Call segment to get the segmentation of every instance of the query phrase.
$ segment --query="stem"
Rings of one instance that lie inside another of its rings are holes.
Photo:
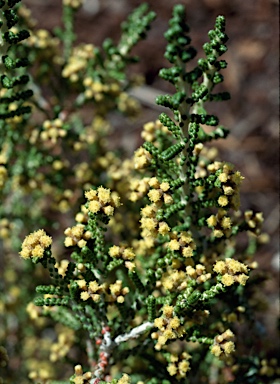
[[[181,167],[180,178],[185,181],[182,188],[181,199],[182,203],[186,204],[186,207],[184,211],[185,222],[187,217],[193,217],[193,211],[191,201],[191,197],[190,184],[187,177],[187,163],[189,159],[188,149],[189,145],[189,139],[190,109],[190,105],[186,102],[187,96],[190,92],[189,86],[185,80],[184,82],[184,78],[186,71],[186,65],[182,61],[178,59],[177,65],[182,68],[182,73],[179,78],[178,85],[179,90],[185,92],[186,96],[185,100],[179,107],[180,120],[179,123],[183,123],[183,126],[181,128],[181,143],[186,144],[180,156],[186,159]],[[197,228],[191,220],[190,225],[190,230],[194,239],[199,239],[199,234]],[[187,117],[184,119],[181,117],[183,116]],[[190,197],[187,201],[186,197]],[[183,139],[187,139],[187,142]]]
[[[67,62],[70,56],[72,48],[72,45],[75,40],[76,36],[75,36],[73,27],[74,11],[72,7],[68,6],[63,6],[63,17],[62,17],[65,29],[63,36],[64,48],[63,46],[64,50],[63,55],[66,62]]]
[[[133,339],[138,338],[142,334],[154,326],[154,322],[147,322],[142,324],[132,329],[129,333],[118,336],[112,341],[110,332],[107,327],[103,327],[102,331],[103,335],[103,339],[100,348],[99,359],[97,365],[98,368],[93,373],[94,377],[91,379],[90,384],[96,384],[98,379],[101,379],[105,372],[106,368],[108,364],[108,361],[113,349],[117,346],[123,342]]]
[[[154,323],[149,321],[147,322],[142,324],[132,329],[129,333],[117,336],[114,341],[114,344],[115,342],[118,346],[121,342],[124,342],[130,339],[138,338],[141,334],[145,332],[154,326]]]

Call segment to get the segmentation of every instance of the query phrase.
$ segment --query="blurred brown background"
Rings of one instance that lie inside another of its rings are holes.
[[[264,229],[271,236],[271,242],[264,247],[258,258],[262,268],[270,272],[275,277],[266,283],[266,289],[275,315],[277,311],[277,290],[276,286],[279,267],[278,248],[279,201],[278,196],[279,174],[279,131],[278,118],[279,80],[278,73],[279,53],[278,49],[279,23],[278,15],[279,5],[277,0],[185,0],[181,2],[186,5],[188,22],[190,26],[193,45],[197,48],[208,40],[207,33],[214,25],[216,16],[220,14],[225,15],[227,20],[227,33],[230,38],[228,43],[229,51],[222,57],[228,61],[228,67],[223,73],[225,77],[224,89],[230,91],[232,97],[230,101],[218,104],[215,109],[220,119],[220,123],[231,129],[231,134],[225,143],[218,143],[222,159],[233,162],[246,178],[242,188],[242,208],[263,211],[265,219]],[[116,42],[120,34],[120,24],[135,7],[143,2],[138,0],[85,0],[84,7],[78,12],[76,26],[79,41],[100,45],[105,37],[112,37]],[[169,64],[163,57],[166,43],[163,36],[174,5],[180,2],[172,0],[147,0],[147,4],[158,14],[146,41],[140,43],[135,51],[141,58],[141,62],[133,70],[144,74],[148,87],[143,90],[145,98],[153,97],[157,90],[166,91],[170,90],[169,85],[157,77],[159,69]],[[45,28],[51,30],[54,26],[61,25],[61,0],[22,0],[32,10],[32,14],[38,21],[38,28]],[[142,124],[157,117],[159,111],[151,105],[145,106],[145,112],[136,123],[127,123],[122,132],[122,139],[132,150],[141,143],[136,135]],[[199,55],[204,55],[200,50]]]

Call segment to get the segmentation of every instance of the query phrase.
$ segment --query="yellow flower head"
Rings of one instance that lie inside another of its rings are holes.
[[[120,200],[120,198],[116,192],[110,192],[112,191],[101,186],[97,190],[90,190],[85,192],[85,196],[88,200],[88,209],[91,213],[95,214],[101,211],[107,215],[108,216],[112,216],[114,213],[115,208],[119,207],[121,205]]]
[[[179,328],[180,324],[180,321],[178,317],[174,317],[174,318],[170,320],[169,325],[172,329],[176,329]]]
[[[169,305],[165,305],[163,308],[163,313],[166,317],[171,318],[173,314],[174,307]]]
[[[159,202],[161,198],[162,194],[160,191],[161,190],[153,189],[149,191],[148,196],[150,200],[154,203]]]
[[[44,254],[45,249],[49,247],[50,246],[52,242],[52,238],[49,236],[47,236],[45,231],[41,229],[41,230],[36,231],[27,236],[23,242],[22,247],[22,251],[19,253],[22,258],[26,259],[35,257],[38,258],[42,258]]]
[[[225,261],[217,261],[213,269],[214,271],[222,276],[221,282],[226,286],[230,286],[234,284],[236,282],[242,285],[245,285],[248,278],[249,278],[248,273],[249,272],[247,266],[237,260],[229,258],[226,258]]]
[[[174,364],[169,364],[167,370],[170,375],[171,376],[172,376],[176,375],[177,371],[176,365]]]
[[[222,354],[222,350],[220,346],[218,345],[214,345],[211,350],[211,353],[217,357],[218,357]]]
[[[117,384],[130,384],[131,382],[131,381],[130,377],[126,374],[125,374],[118,380]]]
[[[218,199],[218,204],[223,207],[227,206],[229,202],[228,197],[225,195],[221,195]]]
[[[230,341],[229,341],[225,343],[224,342],[223,347],[224,351],[226,355],[228,355],[235,351],[235,347],[234,342]]]
[[[233,285],[235,281],[233,276],[226,273],[227,274],[223,275],[221,282],[222,280],[222,282],[225,286],[229,286]]]

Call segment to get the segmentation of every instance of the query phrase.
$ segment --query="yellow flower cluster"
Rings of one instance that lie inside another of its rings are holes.
[[[9,147],[8,143],[3,142],[2,145],[2,147],[0,153],[0,164],[5,165],[3,164],[7,164],[8,161]],[[4,96],[4,94],[2,94],[4,89],[3,89],[1,90],[0,91],[0,97]]]
[[[7,180],[8,176],[8,173],[6,167],[4,165],[0,165],[0,188],[3,188],[6,180]]]
[[[231,323],[237,322],[237,321],[241,323],[243,320],[244,319],[240,318],[240,314],[244,314],[246,312],[246,308],[243,306],[238,306],[235,310],[235,311],[228,313],[224,313],[222,316],[222,320],[228,322],[228,323],[233,322]]]
[[[240,203],[239,189],[241,183],[244,178],[239,171],[233,172],[234,166],[228,163],[223,163],[217,161],[207,166],[210,172],[215,172],[219,170],[222,170],[218,177],[218,178],[221,183],[221,187],[223,194],[218,198],[218,202],[219,206],[223,207],[232,208],[235,210],[239,209]]]
[[[105,295],[105,300],[112,303],[115,302],[119,303],[123,303],[125,295],[129,293],[129,287],[122,287],[122,281],[117,279],[115,283],[109,285],[105,283],[99,285],[96,280],[92,281],[87,284],[85,280],[77,280],[77,285],[78,283],[79,288],[83,290],[80,295],[81,299],[85,301],[91,298],[95,302],[99,302],[102,293],[106,294]]]
[[[26,237],[22,244],[22,249],[20,253],[19,253],[22,258],[26,259],[34,257],[41,258],[43,257],[45,249],[49,247],[52,243],[52,238],[49,236],[47,236],[45,231],[41,229],[32,233]]]
[[[5,367],[7,364],[9,360],[8,354],[6,348],[5,348],[2,346],[0,346],[0,365],[1,367]],[[1,381],[1,376],[0,379]]]
[[[146,237],[142,239],[134,239],[132,242],[133,248],[137,250],[137,254],[142,255],[146,255],[150,253],[153,248],[155,244],[155,239],[151,237]]]
[[[32,18],[31,10],[27,8],[24,4],[21,4],[17,11],[18,15],[24,20],[24,24],[28,27],[29,30],[33,29],[36,26],[37,22],[38,21]]]
[[[136,178],[132,178],[130,181],[129,189],[130,191],[129,200],[133,202],[135,202],[140,199],[147,193],[149,189],[149,183],[148,185],[149,178],[147,177],[145,177],[141,179]]]
[[[159,221],[156,219],[157,207],[155,204],[151,204],[153,205],[148,205],[141,210],[141,216],[142,216],[140,220],[142,231],[142,236],[143,238],[147,237],[151,237],[156,238],[158,234],[165,235],[170,231],[170,228],[167,223],[163,221]]]
[[[128,199],[130,192],[130,181],[132,180],[132,176],[134,165],[132,159],[127,159],[123,160],[115,153],[110,151],[105,154],[105,155],[98,158],[97,163],[101,168],[105,170],[111,183],[107,186],[118,192],[122,199]],[[121,225],[120,221],[117,225]],[[135,227],[135,223],[133,226]]]
[[[88,384],[91,382],[89,381],[92,377],[92,373],[89,371],[85,373],[83,373],[83,370],[81,365],[77,365],[74,367],[75,373],[75,378],[71,380],[76,384]]]
[[[70,164],[68,160],[66,159],[62,159],[64,160],[55,160],[52,162],[52,166],[55,171],[61,171],[61,170],[66,168],[69,167]]]
[[[55,362],[61,359],[66,356],[73,344],[75,336],[75,334],[73,330],[69,328],[63,327],[60,331],[58,337],[58,341],[57,343],[53,343],[51,347],[50,360],[51,362]]]
[[[183,327],[180,323],[180,319],[176,316],[173,315],[174,306],[165,305],[163,308],[163,316],[155,319],[154,322],[155,327],[159,329],[159,332],[152,333],[151,337],[157,340],[155,347],[156,350],[161,350],[168,340],[179,338],[183,335],[185,331]]]
[[[69,260],[65,259],[64,259],[57,262],[56,262],[55,266],[57,269],[59,274],[63,277],[65,276],[69,263]]]
[[[137,236],[139,227],[138,224],[138,220],[135,220],[136,216],[134,212],[126,212],[125,220],[124,217],[123,212],[116,212],[110,221],[108,225],[114,234],[119,234],[123,233],[127,231],[127,228],[129,228],[129,231],[132,236]]]
[[[201,152],[201,154],[196,170],[195,177],[198,178],[203,178],[207,176],[207,167],[210,161],[212,163],[217,157],[218,156],[218,152],[217,148],[213,147],[210,148],[205,146],[201,143],[197,143],[194,148],[193,155],[198,156]],[[204,188],[200,186],[199,186],[195,188],[197,192],[200,193]]]
[[[109,250],[109,254],[112,258],[121,259],[125,260],[125,265],[130,271],[134,271],[135,269],[135,263],[131,261],[134,260],[136,255],[135,254],[132,248],[128,248],[128,247],[121,245],[122,246],[117,246],[113,245]]]
[[[206,220],[209,227],[213,228],[213,233],[214,237],[219,238],[223,237],[224,236],[229,237],[231,234],[231,228],[232,224],[231,219],[230,217],[226,216],[227,211],[222,209],[219,209],[217,214],[216,215],[212,215]]]
[[[42,362],[37,362],[36,368],[30,372],[28,376],[33,382],[38,383],[38,382],[45,383],[50,380],[53,376],[53,370],[50,364]]]
[[[197,283],[203,283],[211,278],[211,273],[206,273],[206,269],[204,265],[200,264],[197,264],[195,267],[189,266],[186,267],[186,271],[187,275],[196,280]]]
[[[130,384],[131,382],[131,378],[126,374],[124,374],[117,382],[117,384]]]
[[[89,218],[88,214],[88,210],[85,205],[82,205],[81,207],[81,211],[76,214],[75,219],[78,223],[87,223]]]
[[[211,349],[211,353],[217,357],[224,356],[222,355],[228,356],[235,351],[235,345],[233,341],[234,339],[234,335],[232,331],[228,329],[223,333],[221,335],[217,335],[214,339],[214,343]]]
[[[99,102],[103,100],[105,95],[107,95],[116,98],[120,93],[120,87],[118,83],[116,82],[105,84],[104,84],[100,81],[96,81],[90,77],[86,77],[83,82],[83,84],[85,87],[85,92],[84,92],[86,99],[92,99],[92,97],[95,101]]]
[[[42,311],[41,307],[36,306],[33,302],[30,302],[26,307],[26,311],[28,314],[30,318],[30,319],[35,320],[39,318],[42,312]]]
[[[22,123],[23,119],[23,116],[21,115],[18,116],[16,115],[12,117],[9,117],[5,118],[5,121],[10,124],[14,126],[15,128],[16,124]],[[9,103],[8,110],[8,111],[12,112],[17,110],[19,106],[16,102],[12,102],[14,103]],[[26,101],[22,103],[22,106],[27,106],[32,107],[32,105],[30,102]]]
[[[113,284],[110,284],[109,287],[110,295],[106,297],[107,301],[112,302],[116,302],[121,304],[124,303],[124,299],[125,295],[129,293],[129,288],[127,287],[122,288],[122,281],[120,280],[115,280],[117,281]]]
[[[83,4],[84,0],[63,0],[63,5],[66,6],[67,6],[71,7],[75,9],[79,8]]]
[[[7,143],[3,143],[2,146],[0,153],[0,189],[4,187],[5,181],[7,180],[8,176],[8,174],[5,164],[7,164],[8,158],[8,151],[9,145],[8,147]],[[0,96],[2,96],[1,93],[3,92],[0,92]],[[2,89],[1,91],[3,91]]]
[[[117,162],[117,166],[121,166],[122,162],[122,161],[115,153],[111,151],[107,151],[103,156],[101,156],[97,159],[96,160],[98,164],[102,169],[106,170],[110,167],[115,165]]]
[[[88,240],[91,238],[92,234],[89,230],[85,231],[85,225],[78,223],[77,225],[70,228],[68,228],[63,232],[66,236],[64,243],[65,246],[68,247],[76,245],[81,248],[85,246]]]
[[[172,269],[168,269],[168,271],[163,275],[161,280],[161,284],[166,290],[171,291],[180,291],[186,288],[187,286],[187,277],[185,272]]]
[[[186,377],[186,373],[191,369],[190,366],[189,360],[191,359],[191,354],[190,356],[187,352],[183,352],[182,354],[178,356],[177,354],[171,354],[170,358],[170,362],[168,365],[167,370],[171,377],[176,375],[176,379],[180,380],[181,379],[185,377]]]
[[[113,163],[111,163],[109,167],[107,167],[108,176],[112,179],[115,184],[115,189],[120,193],[123,195],[128,195],[129,189],[129,183],[127,182],[131,177],[133,166],[131,159],[127,159],[123,161],[119,158],[115,156]]]
[[[132,117],[134,117],[138,115],[140,111],[140,105],[138,101],[134,98],[130,96],[125,92],[121,92],[119,96],[117,105],[118,109],[126,115]]]
[[[34,47],[43,50],[50,57],[54,56],[55,53],[58,53],[59,41],[59,39],[52,36],[49,31],[48,31],[44,29],[39,29],[33,32],[32,32],[30,36],[25,42],[28,46]]]
[[[141,136],[145,141],[154,142],[156,141],[156,132],[162,131],[163,132],[166,134],[171,134],[167,127],[166,127],[158,120],[154,121],[156,122],[149,122],[145,124],[144,123],[143,130],[141,133]]]
[[[79,288],[83,290],[80,295],[81,299],[85,301],[91,298],[94,302],[98,302],[100,300],[101,296],[100,296],[104,291],[104,289],[105,285],[103,284],[99,286],[96,280],[92,281],[87,284],[85,280],[77,280],[77,285],[78,283]]]
[[[217,261],[214,267],[213,268],[214,271],[222,276],[221,282],[226,286],[230,286],[234,284],[236,282],[242,285],[245,285],[248,278],[249,278],[248,273],[248,269],[246,265],[236,260],[230,258],[226,258],[225,261]]]
[[[275,375],[280,376],[280,368],[278,364],[278,362],[276,358],[272,358],[268,360],[266,359],[262,359],[260,363],[261,363],[261,367],[259,371],[260,375],[263,376],[271,377]]]
[[[150,164],[152,159],[152,155],[146,150],[142,147],[139,147],[134,153],[134,168],[137,170],[139,170],[147,168]]]
[[[113,245],[109,250],[109,255],[113,258],[122,258],[123,260],[127,260],[129,261],[134,260],[135,256],[135,254],[132,248],[128,248],[124,246],[119,246]]]
[[[78,46],[74,47],[68,62],[64,68],[62,72],[62,76],[65,78],[70,78],[68,79],[72,82],[77,82],[79,79],[80,72],[82,72],[86,69],[88,65],[88,61],[93,58],[94,58],[94,46],[91,44],[81,44]]]
[[[245,220],[247,223],[250,229],[250,232],[254,234],[255,235],[259,235],[261,231],[263,221],[264,221],[262,212],[254,213],[253,211],[249,210],[250,211],[246,211],[244,215],[245,216]]]
[[[153,188],[149,191],[148,196],[151,202],[154,203],[159,203],[163,201],[166,204],[170,204],[174,201],[173,200],[172,196],[168,193],[166,193],[170,190],[170,186],[168,182],[164,182],[160,183],[160,182],[155,176],[148,181],[149,186]]]
[[[120,198],[116,192],[111,192],[110,189],[107,189],[101,186],[97,190],[97,191],[92,189],[86,192],[85,191],[85,196],[88,200],[88,211],[95,214],[101,211],[105,213],[108,216],[112,216],[114,213],[115,208],[119,207],[121,205],[120,200]]]
[[[67,133],[65,129],[63,129],[63,122],[61,119],[57,118],[57,119],[51,121],[49,120],[45,120],[43,124],[43,130],[40,134],[40,138],[44,141],[49,141],[53,144],[57,143],[58,138],[62,138],[66,136],[66,132]]]
[[[64,213],[68,211],[71,207],[74,202],[75,198],[73,190],[67,189],[63,190],[65,191],[61,191],[58,189],[51,188],[49,192],[50,193],[52,194],[53,200],[52,204],[51,205],[52,209],[57,210],[60,212]]]
[[[102,137],[102,138],[107,134],[109,133],[111,127],[110,123],[101,116],[97,115],[99,116],[95,116],[91,124],[85,127],[83,131],[79,134],[79,140],[73,143],[73,147],[75,151],[80,151],[85,149],[89,147],[87,146],[96,142]]]
[[[171,239],[169,243],[167,245],[170,250],[175,251],[179,251],[184,257],[188,258],[193,256],[193,252],[196,248],[196,245],[190,233],[184,231],[179,234],[175,232],[171,234]]]
[[[75,165],[73,169],[74,169],[75,178],[77,185],[80,185],[84,190],[90,188],[92,184],[93,184],[95,180],[93,167],[91,163],[85,161]],[[76,142],[77,145],[81,142]]]

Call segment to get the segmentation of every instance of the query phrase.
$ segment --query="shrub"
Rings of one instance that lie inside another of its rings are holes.
[[[126,149],[111,144],[115,116],[119,114],[135,119],[141,106],[129,91],[140,82],[139,76],[129,75],[128,66],[139,60],[130,53],[134,46],[145,37],[155,16],[143,3],[122,25],[122,34],[118,44],[107,38],[100,49],[92,44],[76,44],[72,20],[83,1],[63,1],[64,28],[55,28],[54,34],[35,28],[28,10],[16,0],[1,1],[2,52],[0,109],[1,147],[1,229],[5,267],[0,304],[2,311],[3,326],[0,332],[2,365],[7,383],[148,383],[263,383],[275,378],[278,372],[276,359],[265,360],[265,351],[251,351],[258,330],[255,316],[256,294],[261,278],[252,271],[258,267],[253,258],[256,249],[267,237],[261,231],[262,213],[240,210],[240,187],[244,176],[230,163],[220,160],[212,141],[226,138],[229,131],[219,124],[218,117],[207,112],[209,103],[229,100],[230,94],[219,90],[227,62],[219,58],[226,52],[225,17],[218,16],[213,30],[209,31],[209,40],[203,47],[206,56],[195,61],[196,51],[191,42],[183,5],[176,5],[164,36],[167,41],[165,57],[171,64],[158,74],[174,86],[174,93],[158,96],[155,103],[166,108],[156,121],[146,122],[141,135],[144,141],[131,158],[126,156]],[[248,331],[248,340],[239,337],[241,326]],[[19,251],[21,261],[14,256]]]

